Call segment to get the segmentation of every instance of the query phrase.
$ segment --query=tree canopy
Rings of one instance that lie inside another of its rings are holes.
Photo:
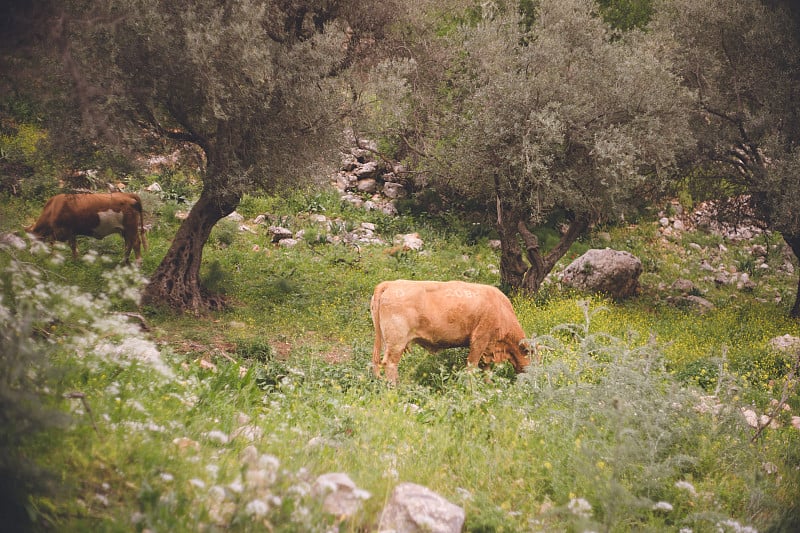
[[[615,220],[662,189],[674,166],[677,153],[691,144],[686,111],[687,93],[659,51],[672,45],[667,39],[634,31],[619,37],[596,14],[596,7],[590,0],[540,1],[529,28],[517,10],[486,12],[479,24],[465,24],[450,37],[449,45],[463,52],[450,55],[451,63],[440,68],[449,74],[447,95],[458,98],[446,106],[437,103],[441,127],[430,132],[438,137],[426,163],[435,167],[440,180],[467,196],[496,209],[497,227],[502,239],[501,277],[505,284],[534,291],[573,242],[596,221]],[[558,245],[545,253],[530,228],[556,217],[569,226]]]
[[[347,90],[340,75],[377,40],[391,10],[391,2],[296,2],[243,0],[238,2],[171,2],[159,0],[117,0],[67,3],[59,16],[65,37],[62,46],[82,114],[84,128],[102,143],[136,142],[150,135],[193,143],[202,149],[206,162],[201,196],[180,228],[170,248],[145,290],[145,301],[198,312],[219,302],[202,292],[199,275],[203,247],[215,223],[234,210],[244,192],[299,178],[310,163],[326,160],[343,130]]]
[[[679,43],[676,53],[676,67],[694,93],[692,129],[699,143],[695,160],[708,178],[725,181],[747,195],[755,214],[772,229],[780,232],[796,256],[800,256],[800,130],[800,17],[788,2],[761,2],[757,0],[700,2],[684,0],[671,0],[660,4],[654,30],[675,36]],[[791,315],[800,316],[800,287]]]

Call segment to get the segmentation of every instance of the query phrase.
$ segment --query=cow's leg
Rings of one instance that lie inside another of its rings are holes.
[[[72,251],[73,259],[77,259],[78,257],[76,236],[72,235],[68,237],[68,242]]]
[[[474,335],[470,340],[470,347],[467,362],[467,368],[478,368],[482,355],[487,352],[491,339],[489,335]]]
[[[136,223],[126,219],[124,222],[124,227],[122,234],[125,244],[125,248],[123,256],[123,260],[124,264],[129,264],[131,251],[133,250],[134,252],[137,264],[141,264],[141,253],[140,248],[141,244]]]
[[[396,384],[399,375],[398,370],[399,363],[405,350],[406,350],[407,344],[394,343],[396,344],[387,343],[385,348],[383,360],[381,364],[384,369],[386,379],[392,384]]]

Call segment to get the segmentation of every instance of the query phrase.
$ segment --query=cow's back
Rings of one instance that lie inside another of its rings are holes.
[[[456,281],[441,282],[427,281],[395,280],[379,284],[373,297],[373,314],[377,312],[381,327],[386,333],[412,337],[421,344],[433,347],[465,346],[476,329],[482,327],[495,330],[510,319],[517,324],[511,305],[507,298],[495,287]]]

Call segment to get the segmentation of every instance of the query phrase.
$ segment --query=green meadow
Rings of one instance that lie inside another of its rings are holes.
[[[375,284],[388,279],[459,279],[498,286],[498,253],[488,245],[491,231],[444,216],[390,216],[349,208],[333,192],[307,191],[284,197],[246,197],[238,210],[245,222],[221,221],[204,250],[204,285],[227,298],[228,309],[200,317],[138,307],[136,291],[164,256],[186,204],[144,193],[149,247],[140,268],[116,266],[123,247],[119,237],[78,240],[82,257],[75,262],[64,246],[6,246],[0,250],[4,410],[13,430],[2,441],[8,469],[20,477],[15,494],[38,529],[58,531],[319,531],[364,532],[377,530],[382,508],[398,482],[422,484],[464,509],[469,532],[566,531],[794,531],[800,524],[800,428],[797,376],[799,353],[774,349],[769,340],[784,335],[800,336],[800,324],[787,317],[797,288],[797,273],[786,272],[781,237],[769,234],[747,242],[728,242],[698,230],[662,237],[654,215],[629,224],[598,228],[574,245],[557,270],[588,249],[606,246],[635,253],[644,265],[639,296],[623,302],[567,290],[553,277],[536,296],[510,295],[520,321],[539,359],[518,377],[507,365],[473,373],[465,369],[466,350],[447,350],[434,356],[416,347],[401,360],[399,382],[394,388],[373,377],[370,366],[373,338],[368,302]],[[329,515],[313,485],[319,475],[345,472],[369,497],[350,515]],[[342,234],[367,221],[388,244],[397,234],[417,232],[425,243],[423,250],[388,253],[389,246],[328,243],[324,235]],[[17,232],[36,217],[40,206],[6,197],[0,204],[0,232]],[[265,213],[293,231],[306,230],[294,248],[274,246],[265,227],[251,221]],[[704,258],[731,271],[749,272],[752,288],[717,283],[700,267]],[[693,281],[692,293],[714,304],[708,311],[690,304],[670,286],[678,277]],[[766,268],[753,260],[754,243],[766,247]],[[751,411],[773,427],[750,426],[744,412]],[[312,220],[311,214],[323,214],[333,223],[329,231]]]

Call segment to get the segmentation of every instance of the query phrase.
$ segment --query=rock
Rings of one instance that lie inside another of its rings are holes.
[[[356,513],[361,507],[363,501],[371,497],[370,493],[357,487],[348,475],[343,473],[330,473],[319,476],[312,486],[312,493],[317,497],[323,497],[323,509],[328,513],[340,517],[348,517]]]
[[[402,184],[388,181],[384,183],[383,189],[383,193],[387,198],[394,199],[403,198],[408,194]]]
[[[704,271],[711,272],[715,272],[716,270],[708,261],[704,259],[701,263],[700,265],[700,269]]]
[[[366,179],[372,179],[378,176],[378,165],[376,161],[371,161],[362,165],[354,170],[353,172],[356,177],[360,182]]]
[[[667,217],[663,217],[659,219],[659,224],[663,227],[667,227],[670,225],[670,221],[669,220]]]
[[[356,188],[358,192],[370,194],[377,192],[378,188],[377,181],[373,178],[367,178],[365,179],[359,179]]]
[[[628,252],[608,249],[591,249],[567,266],[562,273],[561,280],[564,284],[584,291],[605,293],[616,299],[623,299],[634,295],[638,288],[638,278],[642,271],[642,265],[640,260]]]
[[[394,203],[389,202],[381,205],[381,212],[388,216],[396,216],[398,213],[397,209]]]
[[[284,239],[281,239],[278,243],[279,246],[287,248],[291,248],[297,245],[300,242],[296,239],[292,238],[288,238]]]
[[[149,192],[156,193],[162,192],[162,189],[160,185],[156,182],[153,183],[144,189]]]
[[[795,351],[800,350],[800,338],[786,333],[785,335],[772,338],[769,342],[772,349],[779,351]]]
[[[340,170],[347,172],[352,171],[356,169],[359,163],[355,155],[348,153],[343,153],[342,156]]]
[[[364,204],[364,200],[358,196],[348,193],[342,196],[342,200],[349,203],[357,208],[361,208]]]
[[[432,491],[422,486],[411,483],[401,483],[395,487],[388,502],[383,510],[378,528],[379,532],[410,533],[461,533],[465,519],[465,513],[463,509],[451,503]]]
[[[268,226],[268,233],[272,235],[272,243],[279,243],[280,241],[293,238],[293,233],[289,229],[279,226]]]
[[[502,244],[501,240],[497,239],[493,239],[488,241],[488,245],[491,249],[495,249],[498,250],[501,248]]]
[[[702,313],[703,312],[714,309],[715,306],[708,300],[699,296],[694,295],[690,295],[683,298],[688,302],[699,309]]]
[[[673,227],[674,229],[679,231],[683,231],[686,229],[684,224],[680,219],[676,219],[673,223]]]
[[[671,285],[671,289],[674,290],[679,291],[683,293],[688,293],[695,289],[695,285],[692,281],[685,279],[678,279]]]
[[[232,220],[236,222],[242,222],[244,221],[244,217],[236,211],[231,212],[226,218],[230,220]]]
[[[422,249],[424,245],[424,241],[420,237],[418,233],[411,233],[409,234],[404,234],[396,235],[394,241],[394,245],[401,245],[405,249],[417,251]]]

